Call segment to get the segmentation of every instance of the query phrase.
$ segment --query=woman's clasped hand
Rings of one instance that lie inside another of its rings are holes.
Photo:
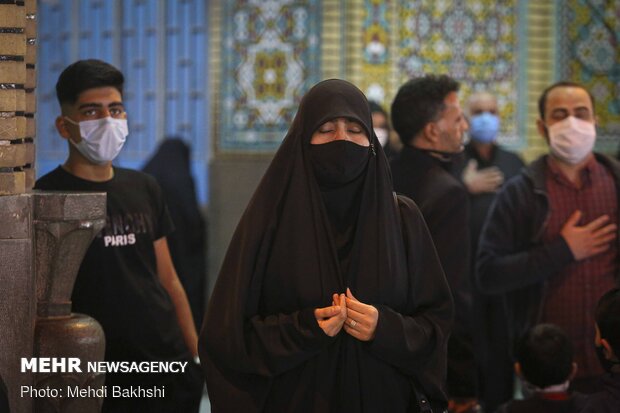
[[[377,308],[359,301],[351,292],[348,287],[345,294],[333,294],[332,306],[315,309],[315,316],[319,325],[326,335],[333,337],[339,333],[343,327],[345,332],[355,338],[361,341],[368,341],[372,340],[377,326],[379,314]]]

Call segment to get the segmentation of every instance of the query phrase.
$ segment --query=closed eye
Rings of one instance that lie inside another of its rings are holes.
[[[364,131],[360,124],[358,122],[352,121],[348,121],[347,124],[347,131],[355,134],[364,133]]]
[[[590,120],[591,118],[591,114],[588,108],[577,108],[575,111],[575,117],[576,117],[583,120]]]
[[[330,121],[323,124],[318,128],[318,132],[321,133],[327,133],[334,132],[336,128],[336,124],[334,122]]]

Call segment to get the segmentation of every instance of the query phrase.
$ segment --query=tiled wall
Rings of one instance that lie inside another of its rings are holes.
[[[557,64],[559,77],[574,80],[585,85],[595,97],[598,127],[597,142],[599,149],[617,152],[620,135],[620,1],[607,1],[601,2],[572,0],[558,1],[556,10],[557,28]]]
[[[58,112],[53,87],[62,68],[78,58],[99,57],[118,65],[127,75],[127,100],[132,134],[119,163],[139,168],[164,136],[175,134],[187,139],[194,149],[193,165],[201,201],[208,201],[207,163],[212,156],[269,156],[284,136],[303,92],[323,78],[342,77],[359,85],[368,95],[388,107],[397,89],[410,76],[428,72],[451,74],[463,83],[463,99],[475,90],[485,89],[498,94],[503,127],[500,142],[523,153],[528,161],[547,149],[535,130],[536,101],[544,86],[565,77],[588,84],[597,98],[597,115],[600,122],[598,148],[614,152],[620,128],[618,18],[620,6],[613,2],[587,8],[593,2],[550,0],[478,0],[456,1],[418,0],[135,0],[40,0],[39,143],[37,148],[38,174],[48,171],[64,159],[66,143],[58,138],[52,123]]]

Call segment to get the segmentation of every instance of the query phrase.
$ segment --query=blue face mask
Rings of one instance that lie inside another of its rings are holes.
[[[470,126],[469,133],[472,139],[482,143],[489,143],[495,141],[496,138],[499,131],[500,121],[498,116],[484,111],[483,113],[472,116],[470,120]]]

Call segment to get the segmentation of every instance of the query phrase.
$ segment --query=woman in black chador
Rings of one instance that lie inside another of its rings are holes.
[[[186,292],[194,320],[199,330],[202,320],[204,312],[204,300],[206,277],[206,240],[205,221],[202,215],[197,198],[194,180],[191,173],[191,154],[190,147],[179,137],[166,137],[150,160],[143,166],[143,171],[153,176],[161,186],[162,192],[172,219],[175,229],[168,237],[168,243],[172,259],[180,280]]]
[[[418,409],[414,386],[427,396],[439,412],[446,405],[443,390],[446,362],[446,344],[452,317],[451,295],[422,216],[412,200],[394,196],[388,164],[373,130],[368,102],[360,90],[343,80],[327,80],[316,85],[305,95],[291,127],[238,224],[209,303],[199,345],[213,412],[409,412]]]

